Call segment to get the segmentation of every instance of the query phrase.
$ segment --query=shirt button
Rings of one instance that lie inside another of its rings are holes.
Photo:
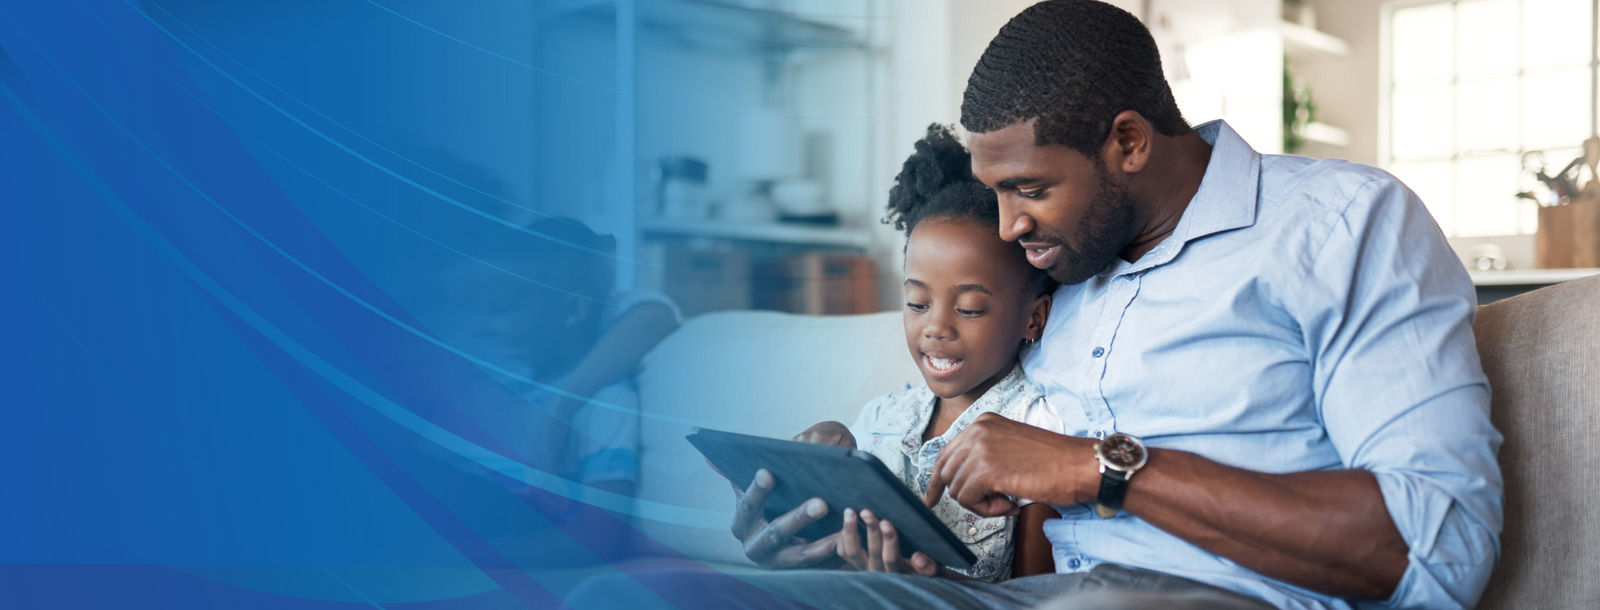
[[[1106,431],[1102,429],[1097,429],[1099,430],[1095,430],[1093,434],[1095,438],[1100,439],[1104,439],[1107,435]]]
[[[1071,558],[1067,563],[1068,568],[1074,570],[1078,569],[1081,565],[1081,561],[1076,558]]]
[[[1092,357],[1097,358],[1102,357],[1105,351],[1103,347],[1096,347],[1092,352]]]
[[[975,535],[978,533],[978,529],[975,527],[969,527],[968,534],[971,535]]]

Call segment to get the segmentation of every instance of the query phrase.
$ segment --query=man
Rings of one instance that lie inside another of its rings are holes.
[[[1472,608],[1498,555],[1502,484],[1494,455],[1501,439],[1488,420],[1488,390],[1470,333],[1475,301],[1469,279],[1420,201],[1395,178],[1379,170],[1349,163],[1257,154],[1223,122],[1189,128],[1177,110],[1149,33],[1131,14],[1090,0],[1051,0],[1029,8],[1005,26],[983,55],[968,84],[962,109],[977,178],[999,193],[1002,237],[1026,248],[1030,261],[1062,282],[1046,334],[1023,366],[1067,420],[1065,437],[998,418],[982,418],[943,450],[927,498],[947,494],[985,516],[1014,511],[1013,497],[1051,503],[1063,516],[1045,524],[1059,573],[982,586],[923,576],[801,571],[744,579],[763,591],[816,607],[1063,607],[1347,608],[1366,600],[1397,607]],[[763,472],[742,497],[735,529],[751,559],[766,567],[826,566],[833,559],[833,539],[796,543],[793,534],[828,511],[818,500],[768,523],[759,516],[774,482]],[[708,603],[763,605],[746,594],[707,594]],[[914,557],[917,572],[936,573],[927,557]]]

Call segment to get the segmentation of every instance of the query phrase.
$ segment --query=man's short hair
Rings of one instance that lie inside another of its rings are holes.
[[[1006,24],[985,50],[969,80],[961,109],[961,123],[969,132],[986,133],[1034,119],[1037,145],[1064,145],[1097,160],[1116,114],[1131,109],[1146,118],[1161,135],[1174,136],[1190,132],[1190,127],[1183,119],[1163,73],[1159,52],[1148,30],[1137,18],[1117,7],[1092,0],[1048,0],[1029,7]]]

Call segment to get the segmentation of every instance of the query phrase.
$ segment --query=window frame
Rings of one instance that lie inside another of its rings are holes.
[[[1394,16],[1397,11],[1428,6],[1447,5],[1454,7],[1473,0],[1389,0],[1380,6],[1379,31],[1379,58],[1378,159],[1384,170],[1389,171],[1399,163],[1393,156],[1393,98],[1396,88],[1394,80]],[[1600,134],[1600,0],[1590,0],[1590,58],[1587,66],[1590,74],[1589,108],[1588,115],[1590,134]],[[1454,193],[1452,217],[1455,225],[1445,232],[1450,239],[1478,237],[1458,235],[1461,194]],[[1459,117],[1459,89],[1461,82],[1458,67],[1453,67],[1451,100]],[[1518,225],[1505,235],[1531,235],[1534,231],[1524,226],[1519,214]],[[1518,95],[1522,95],[1522,82],[1526,71],[1519,57],[1518,67]],[[1465,158],[1457,148],[1448,159],[1454,168]],[[1459,33],[1458,27],[1452,27],[1451,45],[1457,44]],[[1519,41],[1522,25],[1520,7],[1525,0],[1517,0],[1519,8]],[[1519,141],[1519,150],[1511,151],[1518,156],[1537,149],[1522,150]],[[1522,134],[1522,126],[1518,125],[1519,140]],[[1577,142],[1572,148],[1582,147],[1582,142]]]

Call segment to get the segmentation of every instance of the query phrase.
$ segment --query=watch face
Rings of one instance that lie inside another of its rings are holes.
[[[1136,469],[1143,466],[1147,459],[1147,452],[1141,442],[1136,438],[1127,434],[1117,433],[1111,435],[1100,441],[1097,450],[1098,455],[1105,461],[1108,466],[1124,471]]]

